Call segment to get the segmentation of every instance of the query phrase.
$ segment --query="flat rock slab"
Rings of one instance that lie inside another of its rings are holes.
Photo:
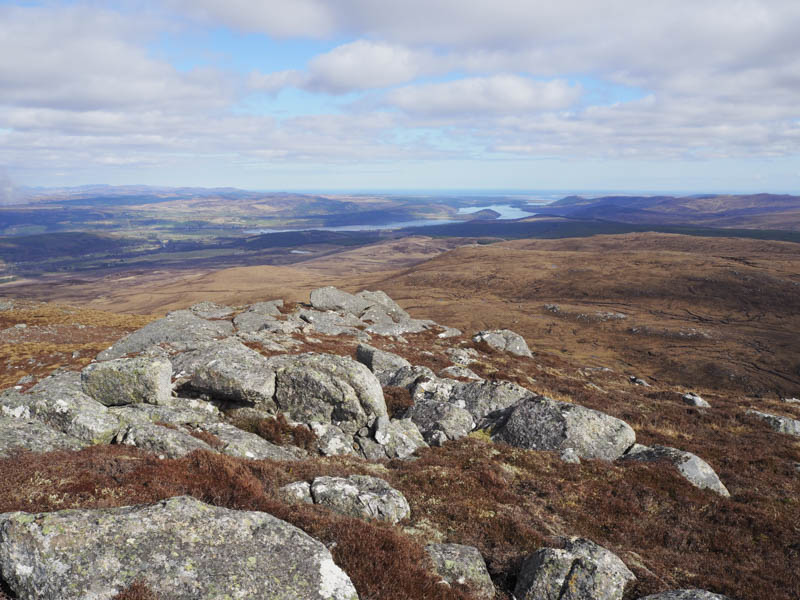
[[[725,497],[729,497],[730,493],[709,464],[694,454],[674,448],[657,445],[651,447],[636,445],[622,459],[647,462],[664,460],[673,464],[684,478],[698,488],[708,489]]]
[[[524,338],[520,335],[508,329],[502,329],[500,330],[492,330],[479,332],[472,338],[474,342],[484,342],[494,349],[507,352],[517,356],[533,357]]]
[[[264,459],[283,461],[290,461],[297,460],[296,456],[289,451],[268,441],[253,433],[247,432],[227,423],[214,423],[203,425],[202,429],[216,436],[223,444],[218,450],[224,454],[232,456],[259,460]]]
[[[184,430],[165,427],[154,423],[140,423],[127,426],[114,437],[114,443],[133,446],[166,458],[179,458],[195,450],[201,449],[213,452],[213,448],[201,440],[192,436]]]
[[[441,446],[444,442],[461,438],[470,433],[475,426],[475,422],[471,414],[466,409],[449,402],[432,400],[419,400],[404,413],[404,417],[410,419],[418,428],[427,444],[434,446]]]
[[[625,586],[636,578],[617,555],[588,540],[580,538],[567,539],[564,549],[546,548],[539,550],[527,558],[521,566],[514,595],[519,600],[622,600]]]
[[[473,589],[475,598],[490,600],[495,597],[495,589],[489,574],[484,559],[476,547],[456,544],[431,544],[424,547],[433,562],[435,570],[446,582],[451,584],[456,583],[466,585]]]
[[[750,409],[747,414],[755,417],[767,423],[771,428],[777,432],[800,437],[800,420],[793,419],[788,417],[766,413]]]
[[[228,306],[222,305],[209,301],[202,301],[191,306],[187,309],[202,319],[220,319],[228,317],[233,314],[234,309]]]
[[[510,445],[527,449],[563,451],[572,447],[580,458],[616,460],[635,443],[635,432],[627,423],[604,413],[573,404],[554,400],[543,396],[536,396],[522,401],[500,413],[489,426],[493,440],[506,442]]]
[[[188,310],[181,310],[170,313],[165,317],[153,322],[121,339],[108,349],[98,354],[97,359],[102,361],[119,358],[132,353],[139,353],[156,344],[181,342],[188,343],[198,343],[229,336],[233,334],[233,324],[229,321],[213,321],[201,318]]]
[[[24,449],[33,452],[49,452],[57,450],[79,450],[88,444],[51,428],[37,421],[0,416],[0,458],[8,457],[16,450]]]
[[[340,290],[332,286],[314,289],[310,294],[310,302],[314,309],[322,311],[334,311],[352,314],[358,317],[368,308],[374,303]]]
[[[405,497],[382,479],[363,475],[353,475],[347,478],[327,477],[317,477],[311,482],[310,493],[314,503],[326,506],[337,512],[359,518],[373,519],[392,523],[396,523],[410,515],[410,507]]]
[[[108,600],[135,580],[140,579],[160,597],[178,600],[268,598],[272,600],[357,600],[358,595],[348,576],[336,566],[325,546],[295,527],[266,513],[234,510],[211,506],[184,495],[153,504],[110,509],[72,510],[35,514],[19,512],[0,515],[0,563],[3,579],[20,600],[63,600],[79,598],[87,600]]]
[[[408,360],[390,352],[378,349],[366,344],[359,344],[356,353],[356,359],[360,362],[368,367],[376,376],[382,385],[386,385],[397,371],[402,368],[411,366]]]
[[[127,359],[117,359],[88,365],[81,373],[82,391],[105,406],[114,406],[141,403],[160,405],[167,404],[171,397],[171,389],[172,365],[167,359],[161,358],[136,357]]]

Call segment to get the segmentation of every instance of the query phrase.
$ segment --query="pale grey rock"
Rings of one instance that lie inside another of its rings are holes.
[[[310,422],[310,426],[312,430],[318,438],[317,442],[320,453],[324,456],[351,455],[356,457],[357,453],[354,447],[354,443],[353,436],[345,433],[335,425],[328,423]]]
[[[365,340],[369,339],[369,335],[357,328],[363,327],[364,323],[356,316],[348,314],[343,315],[332,311],[306,310],[300,310],[297,314],[298,317],[310,325],[311,330],[320,334],[333,336],[344,335],[351,336]]]
[[[266,327],[275,323],[276,318],[269,314],[248,310],[237,315],[233,320],[234,325],[238,333],[245,333],[256,332]]]
[[[469,586],[473,590],[475,598],[490,600],[495,597],[495,589],[490,577],[484,559],[476,547],[457,544],[429,544],[424,548],[434,564],[435,572],[445,581],[450,584],[456,583]]]
[[[4,299],[0,301],[0,312],[5,311],[12,310],[15,306],[13,301]]]
[[[172,387],[171,378],[173,369],[169,360],[158,358],[136,357],[135,358],[119,359],[90,364],[81,371],[82,391],[105,406],[115,406],[142,403],[161,405],[167,404],[171,397]]]
[[[436,377],[432,370],[427,367],[415,365],[414,366],[402,367],[393,373],[385,382],[384,386],[402,387],[411,390],[415,387],[418,382],[425,379],[433,379]]]
[[[567,448],[573,448],[580,458],[616,460],[635,443],[635,434],[632,428],[623,421],[600,412],[570,403],[557,401],[543,396],[536,396],[524,400],[494,415],[488,425],[493,440],[505,442],[513,446],[535,450],[549,450],[562,451]]]
[[[212,399],[259,406],[267,410],[275,410],[273,398],[275,391],[275,373],[269,360],[257,352],[249,348],[234,338],[230,338],[222,341],[204,345],[199,349],[175,357],[174,362],[175,369],[188,376],[188,387],[198,392],[206,394]]]
[[[162,422],[176,425],[190,425],[201,424],[219,421],[221,417],[219,409],[210,403],[200,400],[181,398],[175,398],[183,405],[158,406],[146,404],[136,404],[109,408],[109,412],[119,418],[121,422],[132,423]]]
[[[456,337],[463,335],[462,331],[456,328],[450,327],[443,327],[443,331],[438,334],[437,333],[437,337],[441,339],[446,339]]]
[[[365,330],[369,333],[384,336],[398,337],[405,334],[422,332],[430,328],[436,324],[432,321],[428,320],[410,319],[407,319],[392,323],[386,322],[372,324]]]
[[[483,379],[470,369],[466,367],[458,365],[454,365],[442,369],[438,374],[439,377],[448,378],[456,378],[456,377],[474,380],[481,380]]]
[[[467,435],[473,430],[475,423],[471,414],[465,409],[448,402],[441,402],[433,400],[421,400],[408,409],[403,416],[412,420],[418,428],[427,444],[434,446],[441,446],[445,441],[458,439]]]
[[[277,299],[273,300],[265,301],[255,303],[249,306],[247,310],[257,313],[279,317],[281,313],[279,309],[284,306],[284,301],[281,299]]]
[[[287,412],[293,420],[309,424],[315,422],[332,423],[350,435],[372,422],[376,417],[388,415],[380,383],[365,365],[346,357],[336,355],[308,353],[294,356],[276,357],[270,360],[276,371],[276,385],[275,400],[280,410]]]
[[[310,302],[314,309],[325,311],[328,310],[352,314],[358,317],[368,308],[375,303],[340,290],[332,286],[314,289],[310,294]]]
[[[17,512],[0,515],[0,566],[3,578],[19,600],[109,599],[139,578],[160,597],[173,600],[269,598],[273,600],[357,600],[357,593],[347,575],[336,566],[326,547],[297,528],[266,513],[228,509],[205,504],[193,498],[184,496],[167,499],[154,504],[107,509],[69,510],[36,514]]]
[[[156,344],[180,342],[187,343],[197,343],[229,336],[233,333],[233,324],[229,321],[212,321],[200,318],[190,311],[186,310],[178,310],[170,313],[165,317],[151,323],[121,339],[110,348],[98,354],[97,359],[101,361],[120,358],[128,354],[141,352]]]
[[[700,408],[710,408],[710,404],[700,396],[696,394],[692,393],[687,393],[682,396],[682,400],[688,405]]]
[[[790,404],[800,404],[800,399],[792,397],[788,397],[786,398],[782,398],[783,402]]]
[[[581,464],[580,458],[577,453],[574,449],[570,447],[563,450],[560,455],[560,459],[564,462],[570,464]]]
[[[281,332],[281,334],[263,329],[257,332],[249,332],[237,334],[238,338],[245,342],[256,343],[269,352],[287,353],[303,343],[296,339],[289,334]],[[287,322],[279,321],[274,322],[283,325]]]
[[[767,423],[771,428],[777,432],[800,437],[800,420],[798,420],[783,416],[771,414],[749,409],[747,414],[755,417]]]
[[[202,426],[201,429],[215,435],[224,445],[217,450],[224,454],[237,457],[258,460],[266,459],[280,461],[293,461],[298,459],[293,453],[262,438],[256,434],[244,431],[228,423],[210,423]]]
[[[412,398],[415,402],[432,401],[450,403],[467,410],[476,422],[480,422],[483,417],[516,404],[521,400],[535,396],[530,390],[508,381],[491,381],[481,380],[473,382],[463,382],[444,378],[434,377],[419,380],[412,390]]]
[[[377,306],[371,306],[363,312],[360,318],[361,321],[366,324],[391,324],[396,321],[388,314],[384,308]]]
[[[377,418],[373,427],[372,437],[380,447],[386,458],[395,458],[404,459],[409,457],[419,448],[429,447],[417,426],[411,419],[391,419],[382,416]]]
[[[326,477],[316,477],[311,484],[311,495],[315,504],[323,505],[337,512],[355,517],[384,521],[395,524],[410,515],[409,504],[403,495],[392,487],[383,479],[361,475],[353,475],[346,478]]]
[[[445,352],[453,363],[456,365],[465,366],[465,367],[476,361],[479,352],[472,348],[448,348]]]
[[[684,478],[697,487],[710,490],[725,497],[730,497],[729,492],[710,465],[700,458],[692,453],[674,448],[657,445],[650,447],[637,445],[621,458],[625,460],[632,460],[648,462],[664,460],[673,464]]]
[[[382,385],[386,385],[393,377],[398,370],[404,367],[411,367],[409,361],[395,354],[375,348],[369,345],[363,343],[358,345],[356,353],[356,359],[360,362],[368,367],[376,376]]]
[[[174,429],[151,423],[137,423],[128,426],[118,432],[113,441],[116,444],[133,446],[165,458],[179,458],[197,449],[213,451],[210,446],[181,429]]]
[[[8,457],[16,450],[25,450],[38,453],[60,450],[78,450],[86,446],[85,442],[49,427],[35,420],[21,419],[0,415],[0,458]]]
[[[630,377],[629,375],[629,380],[632,384],[644,387],[651,387],[649,383],[648,383],[644,380],[636,376],[631,375]]]
[[[91,444],[107,443],[111,440],[121,425],[120,419],[109,411],[107,407],[82,392],[80,372],[61,372],[50,376],[42,380],[25,393],[7,393],[0,396],[0,413],[15,418],[34,419],[66,434]]]
[[[277,490],[278,496],[288,504],[298,504],[302,503],[313,504],[313,499],[311,495],[311,486],[308,482],[302,481],[297,481],[283,486]]]
[[[356,294],[357,297],[368,302],[373,308],[377,308],[381,310],[390,317],[393,321],[401,321],[409,319],[410,315],[383,291],[370,291],[364,290]]]
[[[617,556],[604,548],[588,540],[577,538],[567,540],[564,549],[543,548],[539,550],[527,558],[521,566],[514,594],[517,600],[539,600],[545,598],[549,600],[622,600],[625,586],[635,580],[635,576]]]
[[[683,589],[681,590],[674,590],[655,594],[640,598],[639,600],[731,600],[726,596],[699,589]]]
[[[500,330],[492,330],[479,332],[472,338],[474,342],[484,342],[493,348],[510,353],[518,356],[533,357],[524,338],[518,334],[508,329],[502,329]]]
[[[220,305],[210,301],[203,301],[193,305],[187,309],[197,316],[204,319],[222,319],[228,317],[233,314],[234,309],[228,306]]]

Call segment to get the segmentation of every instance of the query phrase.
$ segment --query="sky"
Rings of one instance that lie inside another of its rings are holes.
[[[181,186],[228,186],[262,190],[513,189],[721,192],[800,192],[800,2],[793,0],[236,0],[0,1],[0,203],[21,186],[69,186],[100,183]]]

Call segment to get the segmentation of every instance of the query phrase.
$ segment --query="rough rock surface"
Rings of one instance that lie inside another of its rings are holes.
[[[139,423],[130,425],[121,430],[114,438],[114,443],[134,446],[166,458],[179,458],[197,449],[214,451],[209,445],[185,431],[180,429],[174,429],[152,423]]]
[[[168,360],[158,358],[137,357],[126,359],[119,359],[91,364],[84,368],[81,374],[82,391],[106,406],[114,406],[141,403],[160,405],[167,404],[171,396],[172,365]]]
[[[6,393],[0,396],[0,414],[23,419],[34,419],[66,434],[92,444],[105,443],[109,442],[121,425],[120,420],[103,405],[82,392],[81,387],[80,374],[73,372],[62,372],[47,377],[34,386],[26,393]]]
[[[130,423],[161,422],[175,425],[196,424],[215,422],[221,419],[220,411],[211,403],[200,400],[185,398],[175,398],[175,404],[168,406],[159,406],[144,404],[137,404],[110,408],[109,412],[124,422]]]
[[[237,332],[242,333],[255,332],[260,330],[277,321],[274,316],[251,310],[238,314],[233,320]]]
[[[177,356],[174,362],[175,369],[189,377],[188,386],[196,391],[204,393],[214,399],[259,406],[272,411],[276,408],[273,399],[275,391],[275,373],[268,359],[235,339],[231,339],[204,345],[199,349]]]
[[[484,559],[476,547],[456,544],[428,544],[425,549],[433,562],[435,570],[446,582],[464,584],[470,586],[474,591],[474,597],[488,600],[495,597],[495,589],[490,577]]]
[[[0,515],[0,563],[3,578],[20,600],[109,599],[136,579],[141,579],[160,597],[180,600],[240,598],[268,598],[276,600],[355,600],[358,596],[348,576],[335,565],[329,552],[323,545],[297,528],[266,513],[230,510],[205,504],[190,497],[176,497],[153,504],[110,509],[72,510],[35,514],[18,512]]]
[[[753,416],[766,422],[771,428],[777,432],[800,437],[800,420],[793,419],[788,417],[771,414],[749,409],[746,414]]]
[[[374,303],[340,290],[332,286],[314,289],[310,294],[310,303],[315,309],[323,311],[337,311],[359,316]]]
[[[270,442],[253,433],[247,432],[227,423],[212,423],[202,426],[202,430],[215,435],[224,444],[218,449],[222,453],[233,456],[258,460],[265,459],[286,461],[297,460],[297,458],[293,453]]]
[[[222,319],[230,316],[234,312],[233,308],[208,301],[203,301],[193,305],[187,309],[197,316],[204,319]]]
[[[710,404],[700,396],[694,393],[687,393],[682,396],[682,400],[688,405],[693,406],[700,408],[710,408]]]
[[[638,600],[731,600],[726,596],[713,593],[705,590],[695,589],[685,589],[681,590],[675,590],[649,595]]]
[[[518,334],[508,329],[480,331],[471,339],[476,342],[485,342],[491,347],[501,351],[507,352],[517,356],[532,357],[532,354],[524,338]]]
[[[672,463],[685,479],[697,487],[707,489],[726,497],[730,496],[729,492],[710,465],[694,454],[674,448],[657,445],[651,447],[643,446],[637,444],[624,456],[622,460],[651,461],[665,460]]]
[[[388,415],[380,383],[366,366],[347,357],[335,355],[310,353],[296,356],[274,358],[270,360],[276,371],[276,385],[275,400],[280,410],[288,412],[293,420],[304,423],[321,422],[331,422],[347,433],[352,435],[362,427],[370,425],[375,418]]]
[[[410,515],[410,507],[405,497],[382,479],[363,475],[353,475],[347,478],[329,477],[317,477],[311,482],[310,491],[314,503],[326,506],[337,512],[354,517],[372,519],[396,523]]]
[[[514,446],[530,449],[563,451],[567,448],[573,448],[579,457],[612,460],[619,458],[635,441],[635,432],[626,422],[603,413],[574,404],[558,401],[542,396],[537,396],[525,400],[499,413],[489,425],[492,439],[502,441]]]
[[[604,548],[588,540],[579,538],[567,539],[564,549],[544,548],[529,556],[521,566],[514,594],[517,600],[622,600],[625,586],[636,578],[617,556]]]
[[[425,441],[432,446],[441,446],[445,441],[458,439],[465,436],[471,432],[475,426],[475,422],[472,416],[467,410],[449,402],[441,402],[433,400],[422,400],[417,402],[405,412],[403,416],[412,420],[418,427]]]
[[[376,419],[373,426],[372,437],[379,446],[383,454],[388,458],[395,458],[404,459],[409,457],[419,448],[423,448],[428,446],[422,434],[416,424],[410,419],[391,419],[381,416]]]
[[[170,313],[165,317],[151,323],[121,339],[110,348],[97,355],[98,360],[109,360],[123,357],[128,354],[141,352],[152,346],[160,343],[175,342],[183,342],[196,343],[213,340],[231,335],[234,327],[230,321],[211,321],[199,317],[189,310],[180,310]]]
[[[366,344],[359,344],[357,348],[356,355],[357,360],[368,367],[376,376],[382,385],[386,385],[392,378],[398,370],[404,367],[409,367],[412,365],[407,360],[395,354],[375,348]]]
[[[78,450],[86,446],[85,442],[56,430],[34,420],[18,419],[0,415],[0,458],[10,456],[14,450],[23,449],[33,452],[49,452],[57,450]]]

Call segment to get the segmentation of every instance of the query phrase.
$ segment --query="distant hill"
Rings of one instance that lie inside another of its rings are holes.
[[[598,219],[632,224],[687,225],[731,228],[800,230],[800,196],[767,194],[747,195],[701,195],[681,197],[663,196],[611,196],[596,198],[585,198],[578,196],[570,196],[536,210],[540,214],[582,219]]]

